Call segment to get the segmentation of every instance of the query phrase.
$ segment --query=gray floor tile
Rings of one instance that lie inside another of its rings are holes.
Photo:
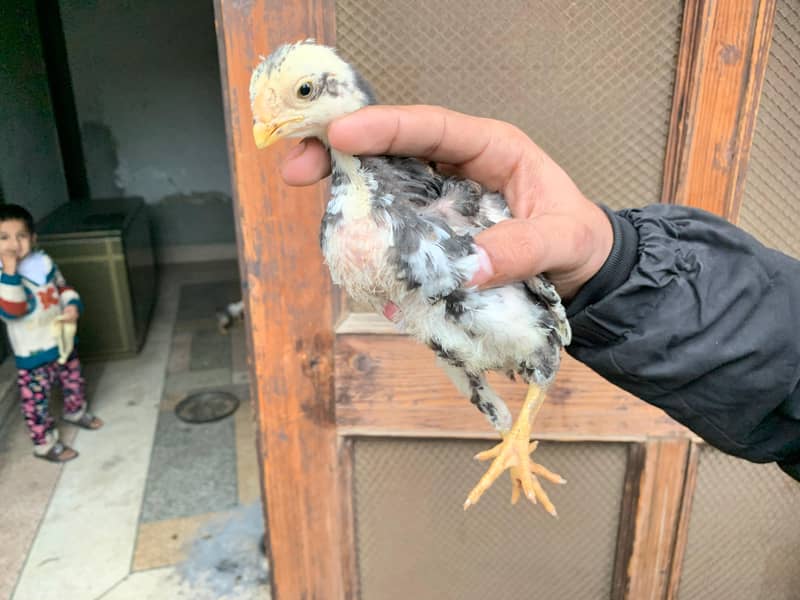
[[[147,481],[141,518],[144,522],[181,517],[227,509],[237,505],[237,491],[234,418],[230,417],[214,423],[196,425],[182,422],[171,412],[160,413]]]
[[[164,391],[166,395],[181,393],[185,393],[202,390],[210,387],[223,386],[231,384],[231,372],[230,368],[213,368],[200,371],[189,371],[167,374]]]
[[[223,307],[229,303],[239,301],[242,295],[238,280],[216,282],[184,284],[181,288],[181,292],[177,317],[178,321],[205,319],[214,319],[216,310]]]
[[[201,329],[192,334],[190,361],[190,370],[195,371],[201,371],[210,369],[231,368],[232,362],[232,356],[231,335],[221,335],[217,329]]]

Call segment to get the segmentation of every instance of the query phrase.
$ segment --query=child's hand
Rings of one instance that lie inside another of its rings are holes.
[[[69,304],[62,310],[61,321],[73,323],[77,321],[79,317],[79,312],[77,307],[73,304]]]
[[[0,254],[0,261],[2,261],[2,266],[3,272],[9,275],[13,275],[16,274],[18,259],[16,251],[7,251]]]

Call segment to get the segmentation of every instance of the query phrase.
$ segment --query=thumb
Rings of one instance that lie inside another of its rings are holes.
[[[319,140],[311,139],[305,139],[289,151],[284,158],[280,168],[281,176],[287,184],[294,186],[305,186],[313,184],[330,174],[330,158],[328,152]]]
[[[515,281],[525,280],[542,271],[543,257],[546,251],[545,242],[539,228],[531,219],[511,219],[497,224],[475,236],[475,242],[478,247],[479,267],[469,284],[484,288],[499,286]]]
[[[498,223],[476,236],[475,242],[478,246],[479,267],[469,284],[481,288],[494,287],[517,281],[524,281],[547,271],[558,288],[560,282],[570,280],[573,271],[580,271],[587,262],[592,252],[591,233],[586,226],[570,216],[557,214],[548,214],[529,219],[512,219]]]

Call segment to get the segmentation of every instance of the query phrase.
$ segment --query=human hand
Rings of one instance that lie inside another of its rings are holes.
[[[77,322],[79,318],[79,312],[77,307],[73,304],[69,304],[62,309],[61,320],[65,322],[72,323]]]
[[[10,250],[9,251],[5,251],[0,254],[0,262],[2,262],[2,266],[3,272],[9,275],[15,275],[18,263],[18,257],[16,251]]]
[[[611,225],[602,210],[586,198],[563,170],[519,129],[501,121],[474,117],[432,106],[370,106],[334,121],[328,129],[329,142],[337,150],[356,155],[391,154],[413,156],[437,162],[442,170],[478,181],[489,189],[502,192],[515,218],[498,224],[480,233],[475,240],[481,254],[481,267],[470,283],[482,288],[497,286],[545,273],[563,298],[570,298],[601,268],[610,252],[613,241]],[[281,167],[282,178],[290,185],[311,185],[331,172],[329,156],[318,140],[304,140],[288,154]]]

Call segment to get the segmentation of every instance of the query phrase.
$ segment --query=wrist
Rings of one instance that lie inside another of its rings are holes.
[[[612,292],[628,279],[632,270],[638,262],[638,252],[639,238],[637,229],[627,220],[605,207],[599,207],[607,221],[612,232],[610,249],[600,268],[593,273],[589,279],[584,281],[569,298],[567,313],[571,317],[590,305],[595,303]]]
[[[559,273],[548,274],[562,299],[566,301],[577,295],[586,283],[593,279],[606,263],[614,245],[614,231],[609,217],[603,209],[590,202],[584,214],[587,220],[577,226],[576,238],[580,240],[576,245],[581,249],[574,254],[584,257],[581,263]]]

